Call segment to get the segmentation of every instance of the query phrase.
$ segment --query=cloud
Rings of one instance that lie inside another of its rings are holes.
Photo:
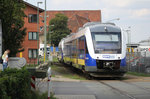
[[[105,4],[117,7],[124,7],[128,6],[134,2],[136,0],[102,0]]]
[[[144,9],[140,9],[131,11],[132,15],[131,17],[142,17],[149,16],[150,14],[150,9],[142,8]]]
[[[55,5],[66,6],[64,5],[72,4],[70,5],[78,4],[82,4],[82,3],[87,1],[85,0],[79,0],[81,1],[77,0],[51,0],[51,3]]]

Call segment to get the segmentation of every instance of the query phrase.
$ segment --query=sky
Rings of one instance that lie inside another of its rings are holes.
[[[47,0],[46,2],[47,10],[101,10],[102,18],[102,22],[106,22],[110,20],[114,21],[110,21],[113,22],[118,26],[125,30],[131,30],[129,31],[131,42],[137,43],[142,40],[149,39],[150,37],[150,0]],[[44,9],[44,4],[45,0],[23,0],[30,3],[34,5],[37,5],[37,2],[41,1],[44,3],[39,5],[39,7]],[[115,19],[118,18],[121,20],[115,20],[112,19]]]

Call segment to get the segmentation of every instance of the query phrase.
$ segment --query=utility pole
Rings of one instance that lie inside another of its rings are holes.
[[[45,1],[45,9],[44,22],[44,40],[45,38],[44,47],[44,62],[46,62],[47,58],[47,47],[46,34],[47,30],[46,21],[46,16],[47,18],[46,13],[46,0]]]
[[[42,4],[44,2],[37,2],[37,50],[38,48],[37,53],[38,57],[36,58],[38,58],[37,63],[39,66],[39,4]]]

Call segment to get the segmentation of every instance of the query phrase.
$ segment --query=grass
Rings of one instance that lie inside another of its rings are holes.
[[[52,70],[56,72],[60,75],[67,78],[81,80],[85,80],[87,79],[82,76],[69,69],[69,67],[65,67],[65,66],[61,64],[56,64],[58,65],[53,65],[51,66]],[[55,78],[55,74],[52,74],[52,78],[54,76]]]
[[[57,57],[53,56],[53,61],[51,66],[52,70],[52,71],[56,72],[61,76],[67,78],[81,80],[85,80],[87,79],[82,76],[78,74],[76,73],[78,72],[75,72],[68,67],[65,66],[65,65],[58,63],[58,61]],[[30,65],[25,65],[25,67],[35,67],[39,65],[36,64],[28,64]],[[40,62],[43,63],[44,63],[44,59],[42,58],[40,58]],[[56,77],[56,76],[55,72],[53,75],[52,73],[52,77]]]
[[[58,61],[57,57],[53,57],[53,62],[58,62]]]
[[[76,74],[72,75],[64,75],[64,77],[74,79],[81,80],[85,80],[87,79],[83,77]]]
[[[127,74],[136,76],[149,77],[150,77],[150,74],[141,73],[133,72],[127,72]]]

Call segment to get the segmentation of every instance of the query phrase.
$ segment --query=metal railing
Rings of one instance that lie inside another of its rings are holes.
[[[150,73],[150,52],[127,52],[127,53],[126,57],[127,55],[126,60],[127,64],[126,69],[128,71],[134,72],[145,73]]]

